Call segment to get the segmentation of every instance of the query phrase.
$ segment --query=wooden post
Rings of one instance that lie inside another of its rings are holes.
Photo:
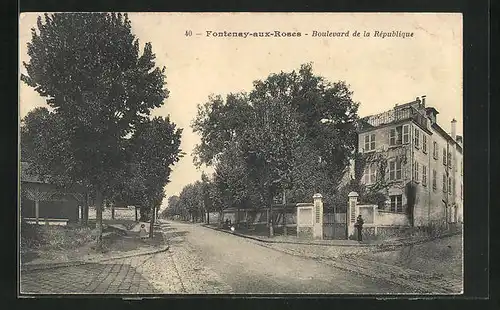
[[[36,198],[35,201],[35,213],[36,223],[38,226],[39,222],[39,198]]]

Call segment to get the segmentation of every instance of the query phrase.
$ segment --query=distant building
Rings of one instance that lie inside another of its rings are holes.
[[[379,207],[381,212],[407,213],[407,198],[405,192],[405,185],[412,180],[417,187],[416,202],[413,214],[415,226],[421,226],[429,223],[462,222],[463,215],[463,138],[456,134],[456,120],[451,121],[451,133],[447,133],[437,122],[438,111],[432,107],[426,107],[426,97],[422,97],[406,104],[398,105],[388,111],[361,119],[358,135],[358,152],[366,154],[367,161],[365,165],[362,181],[367,187],[385,194],[387,198],[386,204]]]
[[[21,180],[20,189],[20,210],[22,218],[26,221],[32,223],[44,223],[46,218],[50,224],[66,224],[69,222],[76,222],[79,220],[81,203],[79,201],[84,192],[82,188],[75,188],[70,190],[58,188],[57,186],[41,179],[39,176],[33,175],[28,172],[29,164],[25,162],[21,162],[21,170],[20,176]]]

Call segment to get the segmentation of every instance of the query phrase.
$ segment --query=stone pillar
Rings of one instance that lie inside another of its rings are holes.
[[[359,196],[357,192],[350,192],[348,195],[349,199],[348,201],[347,216],[348,224],[347,222],[348,232],[348,237],[349,237],[355,234],[355,229],[354,225],[356,221],[357,213],[358,213],[357,206],[358,198]]]
[[[313,234],[313,238],[316,239],[323,239],[323,208],[322,195],[318,193],[313,196],[314,202],[314,215]]]

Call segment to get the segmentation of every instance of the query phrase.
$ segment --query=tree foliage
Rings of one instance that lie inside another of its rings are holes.
[[[163,196],[163,187],[169,179],[170,165],[178,160],[180,132],[168,119],[150,119],[150,110],[161,106],[169,95],[165,85],[165,68],[156,67],[152,44],[146,43],[141,53],[138,39],[133,35],[127,14],[115,13],[53,13],[37,18],[37,29],[32,28],[32,38],[28,45],[29,63],[23,63],[27,73],[21,74],[21,79],[41,95],[54,112],[42,109],[33,111],[25,118],[22,133],[23,145],[27,150],[22,154],[34,164],[38,174],[56,177],[64,182],[81,184],[95,191],[99,225],[99,214],[104,200],[114,199],[133,187],[135,197],[149,204],[160,201]]]
[[[255,206],[270,205],[275,197],[286,191],[290,201],[310,200],[315,191],[321,191],[327,199],[331,199],[355,150],[356,142],[357,103],[352,100],[352,94],[345,82],[331,83],[313,73],[311,64],[304,64],[298,71],[273,73],[264,80],[255,81],[252,90],[248,93],[229,94],[225,99],[221,96],[211,96],[207,102],[198,106],[198,113],[192,124],[193,130],[201,135],[201,143],[196,146],[195,153],[197,163],[210,165],[215,168],[214,183],[221,200],[220,205],[241,207],[250,204]]]
[[[34,88],[47,102],[59,119],[59,130],[67,136],[65,146],[67,162],[65,166],[65,176],[74,182],[80,182],[94,187],[106,196],[116,183],[117,175],[123,174],[126,158],[124,137],[131,133],[137,124],[145,120],[151,109],[162,105],[168,94],[164,87],[165,81],[164,69],[155,67],[151,44],[146,44],[141,56],[139,52],[139,43],[131,31],[131,24],[126,14],[112,14],[54,13],[37,19],[37,29],[32,28],[32,38],[28,45],[29,63],[23,63],[27,73],[21,75],[21,79],[28,85]],[[46,154],[51,161],[56,161],[61,157],[53,153]]]

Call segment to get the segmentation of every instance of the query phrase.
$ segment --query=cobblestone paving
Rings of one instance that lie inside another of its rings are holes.
[[[187,294],[207,294],[230,293],[232,288],[224,283],[214,271],[204,265],[190,245],[184,242],[184,237],[172,235],[169,237],[167,232],[166,236],[173,244],[168,251],[159,253],[114,260],[104,263],[94,263],[77,266],[65,267],[34,271],[22,271],[21,276],[21,293],[26,294]],[[160,229],[167,229],[166,225],[162,224]]]
[[[170,247],[169,251],[155,255],[152,259],[147,262],[140,268],[149,271],[144,273],[147,278],[156,286],[159,291],[167,293],[176,293],[180,294],[184,293],[193,294],[210,294],[231,293],[232,289],[209,267],[205,266],[193,247],[185,241],[185,237],[166,232],[166,236],[170,243]],[[167,225],[162,223],[162,229],[167,230]]]
[[[21,272],[21,293],[30,294],[98,294],[148,294],[157,292],[148,280],[142,276],[138,269],[151,257],[145,256],[139,256],[100,264],[96,263],[51,269],[26,272]]]

